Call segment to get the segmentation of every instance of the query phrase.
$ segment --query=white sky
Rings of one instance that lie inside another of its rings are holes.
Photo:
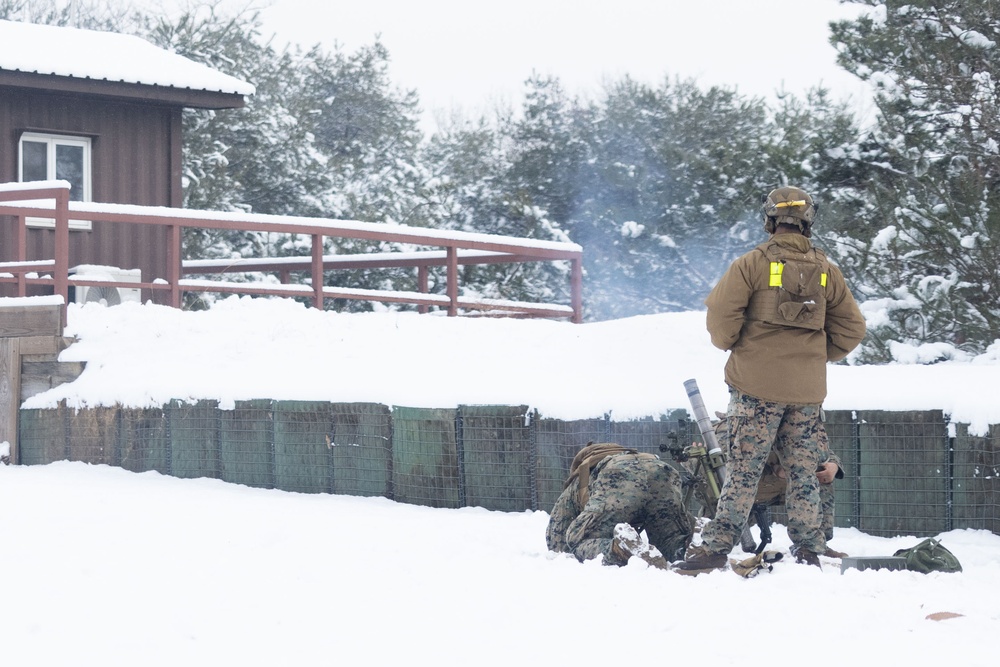
[[[864,85],[835,65],[835,50],[828,44],[828,21],[855,15],[859,8],[829,0],[509,0],[501,4],[454,0],[323,0],[224,0],[238,7],[251,3],[262,8],[265,34],[276,33],[279,40],[309,46],[319,43],[330,49],[336,42],[351,51],[372,42],[378,34],[391,55],[390,73],[397,86],[418,91],[428,119],[424,129],[433,129],[438,113],[460,107],[467,113],[489,110],[496,101],[519,106],[525,80],[534,72],[558,76],[571,94],[596,94],[605,78],[627,75],[656,86],[666,77],[695,77],[701,84],[734,86],[746,94],[768,96],[781,89],[798,94],[822,82],[840,98],[855,98],[863,111],[868,107]],[[174,7],[187,0],[135,0],[138,5]]]

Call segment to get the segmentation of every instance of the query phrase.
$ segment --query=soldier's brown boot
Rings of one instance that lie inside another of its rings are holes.
[[[822,569],[822,567],[817,554],[811,550],[795,545],[791,546],[791,552],[795,559],[796,563],[803,564],[812,565]]]
[[[679,562],[673,566],[673,569],[680,574],[691,575],[695,576],[702,573],[712,572],[710,571],[723,568],[729,563],[726,554],[713,552],[703,545],[699,545],[690,548],[684,561]]]
[[[840,559],[848,557],[848,554],[836,550],[829,547],[822,553],[822,555],[829,558]]]

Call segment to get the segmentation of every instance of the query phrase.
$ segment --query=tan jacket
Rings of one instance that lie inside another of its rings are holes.
[[[825,289],[825,320],[820,330],[771,323],[747,317],[747,308],[754,292],[783,289],[769,286],[771,279],[771,261],[761,250],[774,241],[789,253],[811,253],[812,247],[807,237],[795,233],[773,235],[768,241],[734,261],[707,298],[707,327],[714,346],[731,352],[725,368],[725,382],[735,389],[763,400],[801,405],[822,403],[826,396],[826,362],[841,360],[862,341],[866,330],[864,319],[839,269],[828,263]]]

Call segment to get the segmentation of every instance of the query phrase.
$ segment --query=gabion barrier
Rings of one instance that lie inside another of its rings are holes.
[[[697,441],[697,429],[684,410],[671,411],[654,419],[615,421],[608,418],[568,421],[547,418],[523,406],[463,406],[453,409],[390,407],[381,404],[256,400],[237,402],[233,409],[222,409],[214,402],[175,402],[158,409],[109,408],[24,410],[20,412],[19,448],[21,464],[32,465],[67,460],[118,466],[137,472],[151,470],[178,477],[208,477],[250,486],[299,492],[381,496],[405,503],[451,508],[474,506],[503,511],[550,510],[559,494],[573,456],[587,442],[614,442],[646,452],[660,453],[662,445]],[[827,411],[827,425],[831,446],[844,462],[846,478],[836,482],[837,526],[853,526],[871,535],[932,535],[956,528],[985,529],[1000,534],[1000,426],[992,426],[986,436],[970,436],[966,425],[951,425],[942,412]],[[778,507],[774,520],[784,519]]]

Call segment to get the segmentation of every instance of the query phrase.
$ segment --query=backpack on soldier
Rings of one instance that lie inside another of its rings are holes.
[[[944,572],[961,572],[962,568],[957,558],[946,548],[933,538],[928,538],[913,547],[897,550],[893,556],[905,558],[906,568],[911,571],[926,573],[937,571]]]
[[[576,479],[578,481],[577,502],[580,508],[585,505],[589,497],[589,482],[592,469],[607,457],[623,453],[638,453],[637,450],[626,448],[616,443],[595,443],[591,441],[576,454],[571,464],[569,474],[563,485],[564,490]]]

